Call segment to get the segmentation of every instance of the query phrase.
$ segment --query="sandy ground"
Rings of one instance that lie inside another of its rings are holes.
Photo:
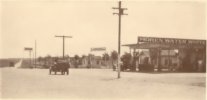
[[[72,100],[76,99],[89,100],[93,100],[102,99],[109,100],[113,99],[120,100],[120,99],[125,100],[205,100],[205,91],[206,77],[205,73],[145,73],[121,72],[121,79],[117,79],[117,73],[109,69],[70,69],[70,75],[49,75],[48,69],[27,69],[5,68],[0,68],[0,77],[1,85],[0,83],[1,98],[6,99],[10,98],[11,99],[63,99]]]

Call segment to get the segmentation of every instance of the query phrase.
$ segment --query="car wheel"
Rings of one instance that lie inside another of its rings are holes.
[[[66,71],[68,76],[69,73],[69,70]]]

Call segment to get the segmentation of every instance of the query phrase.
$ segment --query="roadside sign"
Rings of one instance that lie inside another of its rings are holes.
[[[25,46],[24,50],[32,50],[32,48],[26,47]]]
[[[91,51],[105,51],[107,49],[104,47],[101,47],[97,48],[91,48]]]

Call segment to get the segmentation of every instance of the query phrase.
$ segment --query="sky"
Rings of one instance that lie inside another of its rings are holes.
[[[111,13],[118,11],[111,9],[118,6],[118,2],[114,0],[88,0],[90,1],[82,0],[2,0],[0,7],[0,17],[1,21],[0,28],[0,58],[20,58],[29,57],[28,51],[24,51],[25,46],[34,48],[36,39],[37,49],[37,57],[41,56],[43,57],[48,55],[55,56],[62,56],[62,38],[55,38],[55,35],[63,35],[72,36],[72,38],[65,39],[65,54],[71,56],[77,54],[80,56],[90,53],[97,55],[101,55],[106,52],[109,53],[114,50],[117,50],[118,46],[118,16]],[[151,1],[145,1],[141,0],[137,1],[131,0],[123,0],[122,7],[129,9],[123,12],[129,14],[122,16],[121,40],[121,44],[130,44],[137,43],[137,36],[159,37],[174,38],[199,39],[206,39],[206,22],[205,18],[206,10],[204,1],[175,1],[171,0],[165,1],[159,1],[155,0]],[[90,48],[106,47],[107,51],[90,52]],[[125,52],[129,52],[129,48],[125,47],[121,47],[121,55]]]

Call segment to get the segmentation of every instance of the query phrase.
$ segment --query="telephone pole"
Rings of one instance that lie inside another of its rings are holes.
[[[36,39],[35,42],[35,53],[34,58],[35,62],[34,60],[35,65],[35,69],[37,67],[36,64],[36,53],[37,55],[36,50]]]
[[[61,35],[63,36],[54,36],[57,37],[61,37],[63,40],[63,58],[64,60],[65,49],[64,51],[65,47],[65,38],[72,38],[72,36],[67,36]]]
[[[118,26],[118,65],[117,63],[118,69],[117,67],[118,73],[118,78],[120,78],[120,69],[121,71],[120,64],[120,54],[121,50],[120,46],[121,42],[121,16],[123,15],[127,15],[129,14],[124,14],[124,10],[127,10],[127,8],[121,8],[121,1],[118,2],[118,7],[112,7],[112,9],[117,9],[118,11],[118,13],[113,13],[113,15],[118,15],[118,21],[119,19]]]

